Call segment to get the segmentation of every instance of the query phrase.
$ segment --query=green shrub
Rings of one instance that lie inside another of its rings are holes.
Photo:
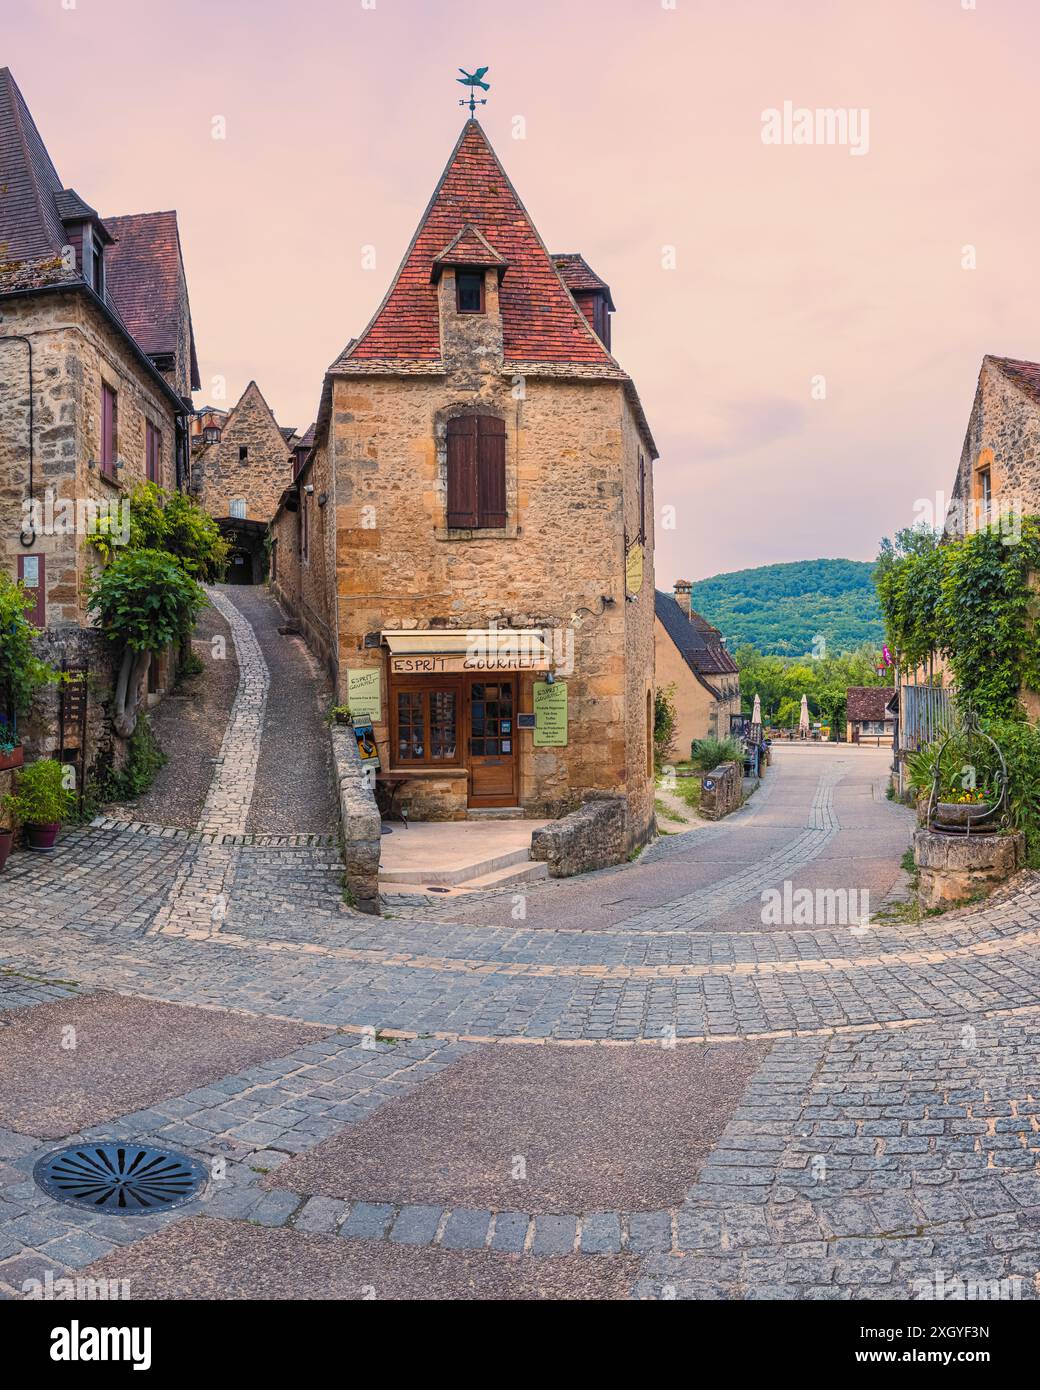
[[[39,631],[28,621],[27,612],[34,607],[35,600],[27,595],[22,586],[0,570],[0,715],[0,719],[27,713],[31,705],[34,691],[41,685],[59,680],[59,674],[35,656],[31,645]]]
[[[146,712],[142,711],[127,744],[128,754],[127,762],[116,778],[116,794],[119,799],[132,798],[143,794],[152,784],[158,772],[165,764],[167,760],[156,741]]]
[[[691,746],[691,761],[694,767],[701,771],[709,771],[721,763],[728,761],[743,762],[743,746],[737,739],[708,737],[700,740],[694,740]]]
[[[54,759],[42,759],[25,766],[18,776],[15,793],[4,798],[3,807],[11,812],[18,823],[32,825],[47,825],[66,820],[74,813],[75,794],[64,785],[65,768]]]
[[[678,716],[675,704],[675,684],[656,689],[654,699],[654,722],[653,737],[655,769],[659,770],[669,759],[674,750],[676,725]]]

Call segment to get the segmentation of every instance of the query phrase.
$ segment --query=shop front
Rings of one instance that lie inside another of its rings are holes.
[[[540,630],[494,629],[473,631],[386,631],[381,634],[388,653],[387,737],[391,773],[399,775],[411,772],[417,780],[439,777],[453,782],[467,809],[515,807],[521,804],[522,762],[525,752],[521,731],[535,728],[534,687],[537,673],[550,673],[551,661],[545,633]]]

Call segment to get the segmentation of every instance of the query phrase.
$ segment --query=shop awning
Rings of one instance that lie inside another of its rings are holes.
[[[541,671],[551,669],[551,652],[545,629],[493,629],[457,630],[432,629],[412,630],[384,630],[380,635],[389,649],[391,671],[400,674],[438,674],[444,672],[475,672],[525,670]]]

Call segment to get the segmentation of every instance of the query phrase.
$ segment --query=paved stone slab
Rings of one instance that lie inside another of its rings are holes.
[[[315,1037],[315,1030],[298,1024],[166,1004],[106,992],[44,1004],[9,1015],[0,1046],[0,1125],[19,1133],[57,1139],[204,1084],[250,1064],[279,1056]]]
[[[377,1197],[400,1204],[434,1200],[450,1206],[514,1209],[522,1202],[530,1211],[643,1210],[679,1203],[763,1053],[752,1046],[640,1050],[481,1048],[402,1097],[278,1169],[277,1185],[310,1194],[369,1200]]]
[[[270,1229],[212,1218],[188,1218],[128,1248],[116,1251],[82,1272],[85,1277],[126,1279],[133,1299],[415,1299],[419,1300],[550,1299],[625,1299],[638,1271],[638,1260],[628,1255],[592,1260],[577,1256],[538,1260],[486,1251],[452,1250],[322,1236],[288,1228]]]

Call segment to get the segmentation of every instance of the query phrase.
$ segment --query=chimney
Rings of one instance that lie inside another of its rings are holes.
[[[692,585],[690,581],[684,580],[676,580],[674,586],[674,597],[676,602],[689,620],[691,614],[691,595]]]

